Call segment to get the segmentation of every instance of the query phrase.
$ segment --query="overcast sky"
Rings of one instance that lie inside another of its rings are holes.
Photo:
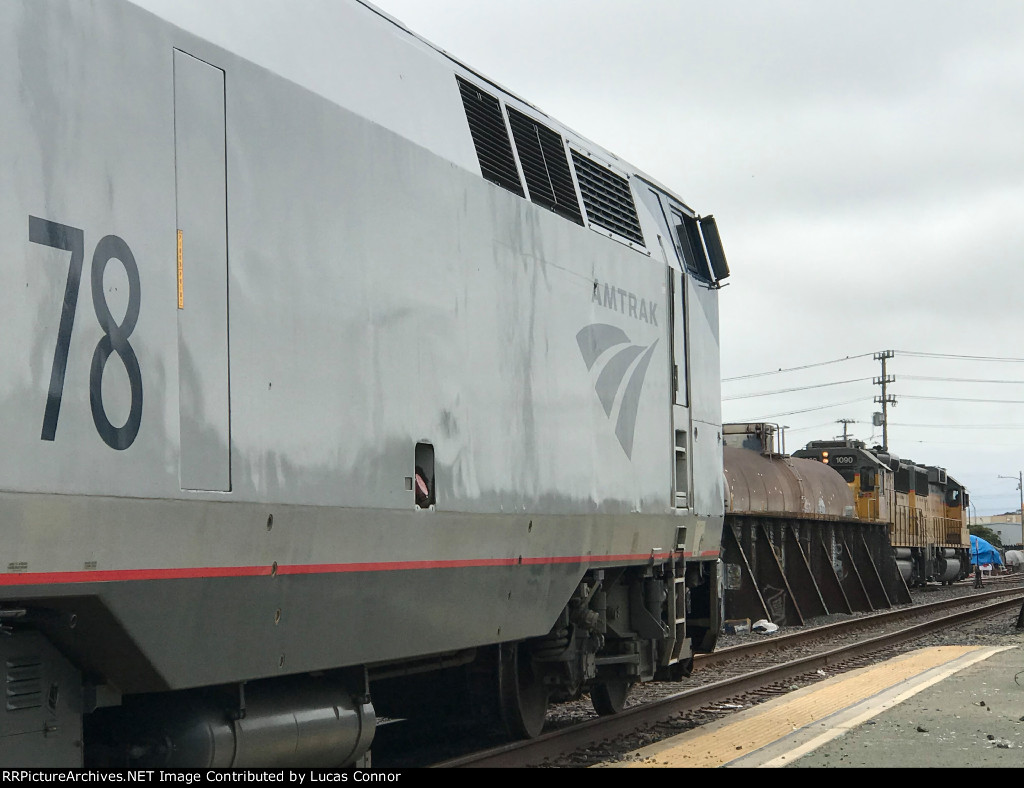
[[[887,371],[897,379],[888,390],[899,402],[889,413],[888,448],[900,456],[943,467],[968,487],[979,516],[1019,508],[1018,475],[1024,467],[1024,90],[1024,2],[1017,0],[722,0],[376,0],[379,7],[431,42],[672,188],[699,213],[717,218],[733,276],[721,293],[723,416],[727,422],[763,418],[786,426],[786,450],[843,434],[842,418],[850,435],[875,444],[883,437],[871,424],[880,366],[872,354],[894,349]],[[730,380],[769,371],[846,360],[800,371]],[[811,386],[803,390],[755,397],[745,395]],[[997,362],[943,356],[1013,359]]]

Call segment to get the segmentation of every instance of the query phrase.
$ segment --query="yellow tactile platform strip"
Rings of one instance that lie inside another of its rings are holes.
[[[839,735],[852,724],[858,724],[943,678],[1003,649],[955,646],[924,649],[906,654],[883,663],[829,679],[715,722],[630,753],[626,760],[601,764],[597,767],[636,768],[712,768],[724,766],[834,715],[878,696],[878,702],[859,712],[854,719],[847,719],[822,734],[820,726],[787,749],[796,757]],[[755,766],[773,766],[781,764],[768,760]],[[918,677],[923,679],[912,686],[908,682]],[[948,664],[950,669],[939,671],[933,670]],[[922,677],[927,671],[933,671],[935,675]]]

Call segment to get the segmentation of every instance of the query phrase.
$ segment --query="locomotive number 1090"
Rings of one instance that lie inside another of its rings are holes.
[[[93,353],[89,381],[90,404],[94,423],[99,435],[108,446],[118,451],[128,449],[136,439],[141,424],[143,401],[143,387],[139,362],[129,340],[139,318],[141,293],[138,266],[128,244],[118,236],[108,235],[98,242],[93,255],[91,270],[91,288],[94,311],[103,333]],[[71,254],[40,440],[54,442],[63,393],[65,374],[75,317],[85,251],[84,230],[29,215],[29,239],[33,243],[65,251]],[[126,422],[120,427],[115,427],[108,418],[102,398],[102,382],[106,363],[112,353],[116,353],[125,367],[130,385],[131,405]],[[127,275],[129,286],[128,304],[123,320],[119,324],[111,313],[103,287],[104,275],[108,263],[114,259],[120,261]]]

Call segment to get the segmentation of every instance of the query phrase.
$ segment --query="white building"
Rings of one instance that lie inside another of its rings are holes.
[[[974,517],[973,524],[985,526],[998,535],[1003,546],[1018,545],[1024,544],[1024,532],[1022,532],[1021,513],[1017,511],[996,515]]]

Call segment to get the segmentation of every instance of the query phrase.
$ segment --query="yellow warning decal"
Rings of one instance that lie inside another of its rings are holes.
[[[178,299],[178,310],[183,309],[183,232],[179,229],[177,232],[177,277]]]

